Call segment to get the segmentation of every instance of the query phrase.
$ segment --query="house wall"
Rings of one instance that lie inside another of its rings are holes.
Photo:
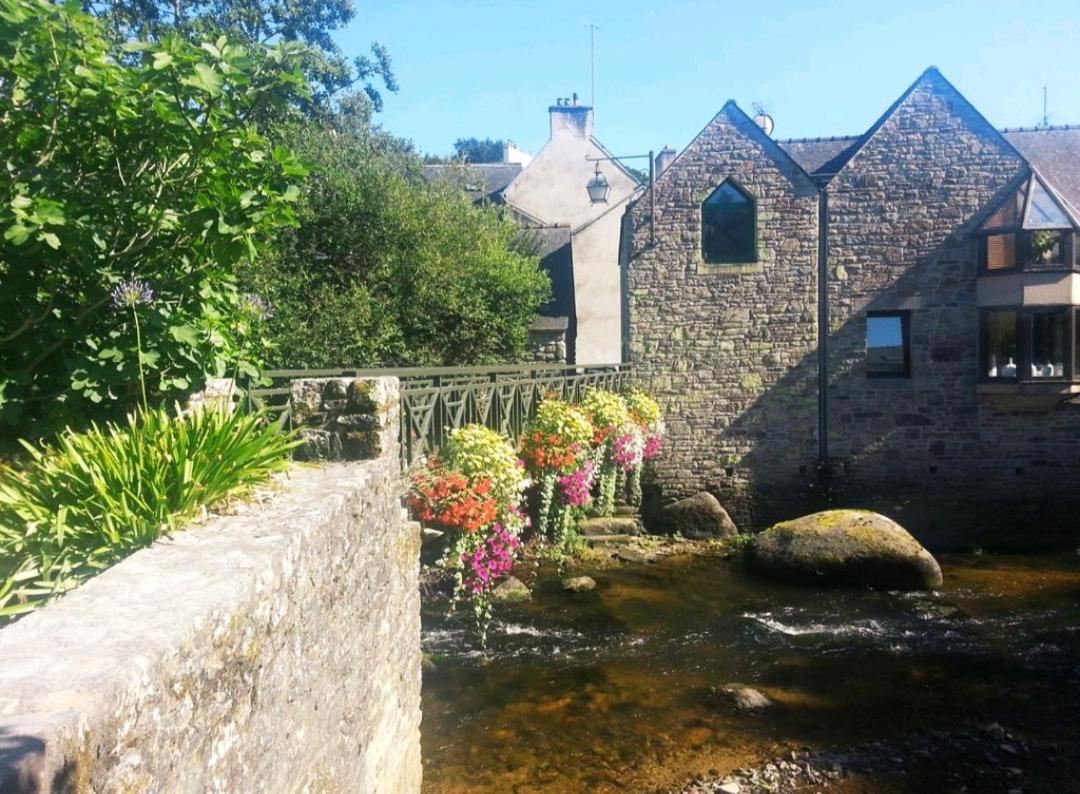
[[[656,182],[656,243],[649,244],[649,200],[645,196],[630,209],[633,240],[628,273],[630,350],[636,378],[657,395],[667,419],[665,450],[657,469],[653,498],[666,502],[705,488],[716,493],[744,526],[781,516],[786,509],[778,499],[758,499],[758,494],[796,493],[807,479],[801,469],[814,461],[816,420],[816,315],[817,191],[807,176],[732,103],[724,108]],[[760,262],[753,265],[706,266],[701,259],[700,203],[729,176],[757,199]]]
[[[968,232],[981,212],[1003,195],[1027,169],[1022,159],[935,69],[923,76],[854,157],[829,184],[829,444],[839,496],[849,503],[882,510],[904,520],[912,530],[936,545],[953,545],[985,532],[995,535],[1022,526],[1026,506],[1060,494],[1065,469],[1070,486],[1080,485],[1080,457],[1074,452],[1080,410],[1041,401],[1002,408],[1001,399],[977,393],[979,330],[976,247]],[[911,378],[877,379],[865,377],[866,310],[905,309],[911,311]]]
[[[551,137],[523,171],[505,190],[503,196],[508,204],[545,223],[569,226],[572,231],[574,302],[575,317],[571,329],[574,362],[580,364],[621,362],[621,307],[618,266],[621,208],[638,188],[637,182],[613,162],[601,162],[601,169],[610,184],[608,203],[593,205],[585,189],[597,165],[586,158],[608,157],[608,153],[592,138],[592,111],[589,107],[568,105],[551,107]]]

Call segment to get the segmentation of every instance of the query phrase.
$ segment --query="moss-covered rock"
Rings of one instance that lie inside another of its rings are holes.
[[[738,533],[738,529],[726,511],[715,496],[707,492],[701,492],[693,496],[676,502],[663,508],[660,515],[660,525],[664,531],[673,534],[677,533],[687,538],[698,539],[727,538]]]
[[[915,590],[936,588],[942,584],[942,573],[937,561],[900,525],[883,515],[863,510],[833,510],[816,513],[780,523],[757,535],[745,549],[745,561],[750,571],[782,581],[827,585],[866,586],[881,589]]]

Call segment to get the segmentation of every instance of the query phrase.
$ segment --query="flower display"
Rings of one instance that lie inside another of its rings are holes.
[[[614,436],[613,449],[614,463],[626,473],[640,466],[643,461],[646,442],[644,437],[637,425],[626,425]]]
[[[661,451],[661,436],[655,433],[651,433],[646,436],[643,454],[643,460],[648,461],[657,457]]]
[[[644,431],[648,432],[657,429],[662,417],[660,406],[652,397],[639,389],[632,389],[626,391],[623,397],[629,416],[630,420]]]
[[[461,472],[471,478],[486,478],[491,481],[492,495],[503,509],[518,505],[528,482],[517,455],[509,440],[495,431],[478,424],[469,424],[450,433],[441,451],[441,457],[445,465]]]
[[[407,501],[414,514],[421,521],[438,528],[473,533],[494,523],[497,517],[496,501],[491,496],[492,484],[489,478],[479,478],[473,481],[460,472],[444,470],[436,460],[425,469],[412,475]]]
[[[464,570],[462,577],[463,590],[474,596],[481,596],[491,589],[497,581],[510,572],[513,566],[516,551],[520,546],[520,541],[512,534],[500,525],[496,523],[484,541],[471,550],[462,553],[461,558]]]
[[[571,508],[581,508],[589,503],[595,467],[592,463],[586,463],[585,465],[571,473],[558,478],[558,484],[563,506]]]
[[[626,404],[620,395],[606,390],[592,389],[587,392],[582,402],[582,408],[591,420],[597,432],[609,435],[624,424],[630,419]]]

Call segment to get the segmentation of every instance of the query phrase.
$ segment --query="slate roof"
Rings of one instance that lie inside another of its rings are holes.
[[[776,141],[779,145],[803,170],[812,175],[816,173],[827,174],[835,173],[855,150],[862,136],[840,136],[834,137],[792,139]]]
[[[474,201],[486,200],[499,202],[503,190],[522,172],[522,163],[484,163],[482,164],[451,164],[423,165],[421,175],[425,181],[432,182],[441,179],[451,180],[456,184],[463,180],[465,190]]]
[[[1080,209],[1080,125],[1069,126],[1002,130],[1004,136],[1042,177],[1075,209]]]

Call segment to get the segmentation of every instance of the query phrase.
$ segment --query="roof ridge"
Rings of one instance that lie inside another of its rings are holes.
[[[852,141],[856,140],[862,135],[857,134],[853,135],[829,136],[777,139],[774,140],[779,144],[790,143],[812,143],[823,142]]]
[[[1059,125],[1047,125],[1043,126],[1039,125],[1028,127],[1009,127],[999,128],[999,132],[1004,133],[1027,132],[1043,132],[1073,130],[1080,130],[1080,124],[1063,124]]]

